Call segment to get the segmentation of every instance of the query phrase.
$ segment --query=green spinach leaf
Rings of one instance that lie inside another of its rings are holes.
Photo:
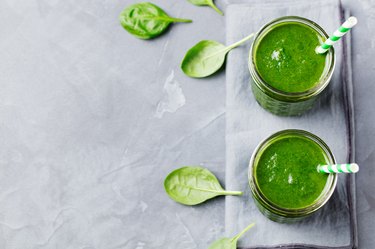
[[[213,2],[213,0],[187,0],[191,3],[198,6],[209,6],[211,7],[217,12],[221,15],[223,15],[223,12],[219,9],[217,7]]]
[[[199,204],[207,200],[220,195],[242,195],[242,192],[238,191],[227,191],[223,189],[215,175],[208,170],[204,168],[196,166],[187,166],[175,170],[170,173],[166,178],[164,182],[164,188],[167,193],[173,200],[182,204],[189,205],[194,205]]]
[[[240,237],[252,227],[256,224],[252,223],[237,235],[231,238],[222,238],[218,240],[217,240],[210,245],[208,249],[236,249],[237,247],[237,242]]]
[[[191,20],[185,19],[174,18],[169,16],[159,7],[153,4],[148,2],[139,3],[129,6],[122,11],[119,17],[121,25],[123,26],[123,28],[133,35],[141,39],[150,39],[155,37],[159,35],[164,32],[171,23],[180,22],[192,22]]]
[[[220,69],[224,63],[227,53],[232,49],[240,45],[246,41],[253,37],[253,33],[248,36],[237,42],[231,45],[226,47],[222,44],[215,41],[207,40],[201,41],[191,48],[186,54],[181,64],[181,68],[185,74],[191,77],[198,78],[202,78],[211,75]]]

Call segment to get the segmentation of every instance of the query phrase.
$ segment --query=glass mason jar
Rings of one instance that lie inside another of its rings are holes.
[[[292,129],[288,130],[282,130],[272,135],[260,143],[255,150],[252,155],[249,165],[248,178],[249,176],[249,184],[255,204],[262,213],[271,220],[282,223],[290,223],[298,221],[312,214],[321,208],[329,200],[335,189],[337,181],[337,174],[328,174],[324,187],[317,198],[313,200],[310,204],[297,208],[288,208],[282,207],[269,200],[269,198],[264,194],[259,186],[258,178],[256,171],[262,155],[265,150],[276,141],[280,141],[280,139],[290,138],[291,137],[304,138],[314,143],[321,149],[320,153],[324,155],[326,161],[330,164],[335,164],[335,158],[327,145],[317,136],[303,130],[295,130]],[[294,156],[295,153],[290,153]]]
[[[303,92],[290,92],[282,91],[273,87],[262,78],[256,65],[256,54],[258,46],[267,33],[281,24],[297,23],[301,25],[306,25],[316,32],[318,36],[322,41],[328,39],[329,36],[326,33],[319,25],[305,18],[294,16],[286,16],[274,20],[264,26],[259,30],[254,39],[250,49],[248,65],[251,76],[251,85],[253,93],[258,103],[265,109],[274,114],[286,116],[299,115],[308,110],[312,107],[317,97],[326,87],[328,85],[333,73],[335,65],[335,57],[333,47],[327,52],[324,69],[319,81],[315,85],[314,87]]]

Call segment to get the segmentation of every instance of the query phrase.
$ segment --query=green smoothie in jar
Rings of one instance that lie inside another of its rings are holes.
[[[301,114],[312,107],[314,101],[318,95],[328,84],[333,72],[334,66],[334,53],[333,48],[324,54],[319,54],[314,51],[329,36],[318,25],[309,20],[299,17],[284,17],[275,20],[263,27],[258,33],[255,38],[250,52],[249,65],[250,72],[252,76],[252,87],[255,97],[259,104],[267,110],[275,114],[282,115],[296,115]]]
[[[336,175],[320,173],[317,170],[317,165],[334,164],[334,158],[327,145],[320,139],[314,135],[305,131],[299,130],[284,130],[273,135],[260,144],[254,153],[250,163],[249,174],[249,181],[253,196],[258,207],[267,217],[275,221],[286,222],[298,220],[307,216],[314,212],[324,205],[333,192],[336,182]]]

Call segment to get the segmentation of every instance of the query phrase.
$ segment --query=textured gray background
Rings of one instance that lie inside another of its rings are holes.
[[[224,184],[225,172],[225,76],[223,72],[204,80],[189,79],[180,72],[179,64],[186,50],[202,38],[225,42],[225,19],[209,8],[194,6],[183,0],[177,1],[153,0],[173,16],[193,18],[194,23],[174,25],[165,35],[152,41],[143,41],[130,36],[119,24],[117,18],[122,9],[134,1],[126,0],[0,0],[0,151],[0,249],[56,248],[105,249],[114,248],[137,249],[156,248],[171,249],[206,248],[210,242],[224,234],[224,198],[218,198],[197,207],[187,207],[174,203],[164,194],[162,182],[168,171],[183,165],[202,165],[213,171]],[[344,4],[359,18],[359,25],[353,31],[353,55],[356,111],[357,161],[363,167],[357,177],[359,234],[360,248],[373,248],[375,241],[374,147],[375,135],[374,125],[375,67],[375,2],[368,0],[345,0]],[[225,11],[225,6],[230,2],[217,0],[218,6]]]

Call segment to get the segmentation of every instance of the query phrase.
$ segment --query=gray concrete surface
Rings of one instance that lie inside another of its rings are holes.
[[[225,173],[225,71],[204,80],[189,79],[180,71],[179,64],[186,50],[200,40],[209,39],[225,42],[225,19],[209,8],[193,6],[186,1],[153,0],[172,16],[192,18],[194,23],[173,25],[166,34],[152,41],[138,40],[123,30],[117,18],[122,9],[133,2],[129,0],[1,0],[0,5],[0,29],[2,36],[0,45],[0,248],[10,249],[61,248],[99,249],[122,248],[128,249],[159,248],[206,248],[210,242],[224,234],[224,198],[218,198],[198,207],[187,207],[173,203],[164,192],[162,182],[165,175],[174,168],[185,165],[203,165],[215,173],[224,184]],[[356,148],[358,163],[362,166],[357,178],[359,237],[360,248],[373,248],[375,243],[374,144],[375,137],[374,122],[375,71],[375,2],[368,0],[345,0],[344,4],[359,18],[359,24],[353,32],[353,55],[356,113]],[[230,2],[217,0],[217,4],[223,11]]]

